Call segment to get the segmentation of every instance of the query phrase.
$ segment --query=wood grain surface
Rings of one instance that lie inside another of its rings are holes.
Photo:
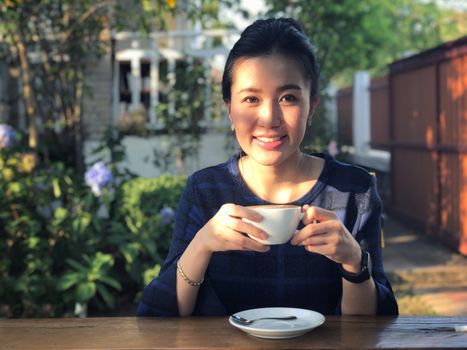
[[[74,349],[214,349],[352,349],[467,349],[467,333],[455,332],[450,329],[457,325],[467,324],[467,317],[363,317],[327,316],[323,325],[300,337],[282,340],[270,340],[253,337],[237,329],[229,324],[227,317],[155,318],[120,318],[54,319],[20,319],[0,320],[0,349],[16,350],[57,349],[63,350]]]

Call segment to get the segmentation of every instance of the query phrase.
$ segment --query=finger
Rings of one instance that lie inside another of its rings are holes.
[[[259,222],[263,219],[262,215],[261,215],[253,210],[242,206],[229,203],[230,204],[224,204],[222,207],[229,216],[237,218],[244,218],[248,219],[252,221]]]
[[[244,235],[237,232],[234,239],[235,247],[234,249],[239,250],[253,251],[262,252],[266,252],[270,250],[270,247],[254,240]]]
[[[335,247],[329,244],[324,244],[322,245],[308,245],[304,246],[304,249],[309,252],[314,253],[316,253],[325,256],[330,259],[333,260],[331,257],[334,252],[335,254]]]
[[[255,226],[253,222],[249,223],[242,220],[244,219],[230,217],[227,219],[228,223],[228,227],[238,232],[247,234],[255,237],[259,239],[263,240],[268,238],[268,234],[265,232],[260,228],[256,226]]]
[[[314,223],[306,225],[302,230],[297,231],[291,240],[291,244],[294,245],[300,245],[301,242],[312,236],[326,234],[328,230],[328,226],[326,223],[320,224],[312,224]]]
[[[262,252],[266,252],[270,250],[270,246],[261,243],[253,240],[253,239],[245,237],[249,242],[247,243],[243,246],[244,250]]]
[[[297,245],[301,246],[316,245],[316,246],[321,245],[331,244],[332,240],[329,234],[321,234],[319,235],[313,235],[299,242]]]
[[[306,211],[303,218],[303,222],[305,225],[310,224],[314,222],[324,222],[329,220],[333,220],[337,218],[336,214],[332,211],[328,210],[318,207],[314,206],[310,206]]]

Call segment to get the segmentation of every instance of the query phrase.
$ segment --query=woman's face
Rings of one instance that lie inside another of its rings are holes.
[[[232,74],[231,100],[228,106],[230,119],[235,129],[237,139],[243,151],[260,164],[267,165],[278,165],[292,157],[299,156],[299,146],[304,136],[308,119],[312,114],[314,107],[310,100],[310,81],[306,78],[300,62],[282,55],[274,54],[274,55],[249,58],[236,62]]]

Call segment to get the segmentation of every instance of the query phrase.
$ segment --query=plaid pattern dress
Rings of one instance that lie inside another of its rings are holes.
[[[287,244],[273,245],[269,252],[231,251],[214,253],[207,269],[204,282],[200,288],[193,315],[227,315],[246,309],[264,307],[293,307],[310,309],[325,314],[339,314],[342,295],[342,282],[338,264],[321,255],[307,252],[304,248]],[[169,253],[158,276],[144,289],[137,316],[179,316],[176,293],[176,262],[195,235],[225,202],[244,206],[269,204],[251,192],[240,175],[237,162],[241,154],[237,154],[224,163],[198,171],[189,177],[178,207],[175,227]],[[372,277],[377,285],[377,314],[398,315],[398,307],[392,290],[383,270],[381,243],[381,201],[377,191],[374,177],[361,168],[339,162],[332,157],[314,154],[325,158],[325,166],[315,186],[301,198],[290,204],[318,206],[335,212],[362,247],[370,253],[372,261]]]

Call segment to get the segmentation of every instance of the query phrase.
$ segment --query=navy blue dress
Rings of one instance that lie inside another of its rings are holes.
[[[273,245],[268,252],[231,251],[214,253],[207,269],[204,282],[200,288],[193,315],[227,315],[243,310],[262,307],[293,307],[310,309],[325,314],[339,314],[342,295],[342,281],[338,264],[321,255],[307,252],[303,247],[287,244]],[[217,212],[224,203],[232,203],[244,206],[265,204],[269,203],[252,193],[240,175],[238,167],[239,153],[224,163],[198,171],[189,177],[178,207],[175,227],[169,253],[158,276],[145,288],[137,312],[137,316],[179,316],[176,293],[176,262],[195,235]],[[292,203],[301,206],[307,204],[334,211],[363,248],[370,253],[372,261],[372,276],[376,284],[377,294],[377,314],[398,315],[398,307],[392,290],[383,270],[381,243],[381,201],[377,191],[374,177],[361,168],[339,162],[325,155],[325,165],[315,186],[300,199]]]

